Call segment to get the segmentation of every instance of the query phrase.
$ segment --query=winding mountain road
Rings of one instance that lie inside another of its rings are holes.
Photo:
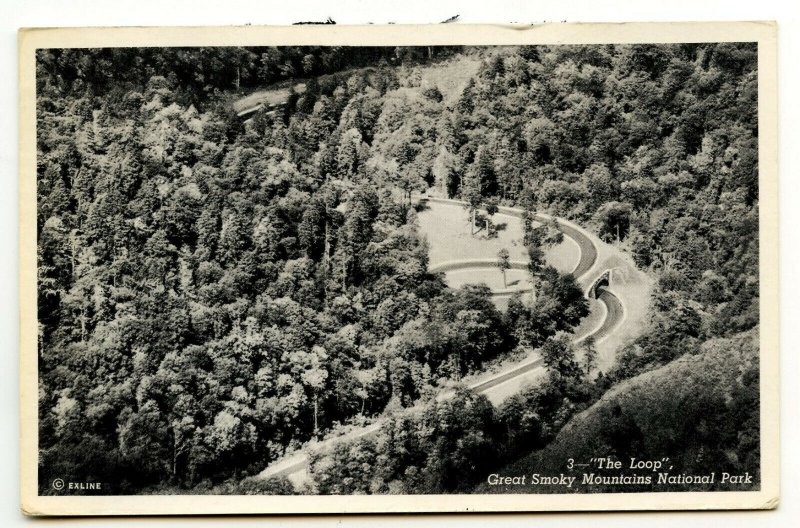
[[[578,262],[572,273],[579,280],[590,271],[597,259],[598,252],[596,247],[592,240],[582,232],[562,220],[557,219],[560,230],[579,245],[580,257]],[[540,221],[552,218],[541,214],[535,214],[534,219]],[[514,211],[509,208],[501,208],[501,212],[504,210]],[[515,211],[514,215],[523,216]]]
[[[600,341],[614,331],[625,317],[625,312],[624,307],[618,296],[604,287],[597,288],[597,297],[601,302],[605,304],[607,310],[607,314],[601,325],[591,335],[596,341]]]
[[[574,338],[574,342],[580,342],[591,336],[598,342],[608,336],[617,329],[625,317],[625,309],[619,298],[607,287],[596,287],[596,292],[591,292],[595,281],[608,270],[595,270],[598,252],[592,237],[579,227],[564,219],[555,218],[561,231],[578,245],[580,256],[572,272],[588,297],[593,293],[604,306],[605,314],[601,324],[592,330]],[[485,394],[501,385],[515,381],[545,368],[541,357],[533,357],[489,378],[471,384],[470,388],[480,393]],[[275,462],[254,478],[261,479],[279,477],[287,477],[296,482],[301,482],[306,478],[309,460],[307,452],[301,451]],[[379,421],[368,426],[362,427],[341,436],[317,443],[313,448],[317,451],[326,451],[339,442],[374,436],[380,429],[383,424]],[[480,269],[488,267],[496,268],[496,260],[482,259],[474,259],[441,263],[431,268],[431,272],[443,272],[464,269]],[[524,210],[502,206],[498,212],[511,216],[522,217]],[[453,200],[427,197],[420,200],[463,206],[463,202]],[[522,289],[494,290],[493,295],[509,295]],[[527,262],[513,261],[512,268],[527,270]],[[539,222],[554,219],[547,215],[537,213],[534,217]]]

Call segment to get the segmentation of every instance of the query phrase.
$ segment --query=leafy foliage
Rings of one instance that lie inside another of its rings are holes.
[[[417,455],[385,470],[384,481],[431,490],[457,490],[483,469],[465,461],[497,456],[496,439],[511,453],[517,436],[543,442],[595,394],[579,388],[583,372],[558,332],[570,330],[586,313],[586,304],[572,276],[562,276],[544,264],[541,246],[557,241],[557,226],[526,230],[536,302],[511,301],[507,314],[500,314],[480,285],[452,291],[427,271],[427,249],[416,228],[412,193],[432,187],[468,201],[475,230],[478,209],[511,203],[593,224],[599,236],[629,248],[637,263],[659,275],[649,331],[625,350],[606,384],[639,374],[701,349],[707,339],[753,329],[758,321],[758,264],[757,81],[754,45],[728,43],[654,46],[556,46],[477,50],[488,59],[457,98],[419,80],[414,64],[434,62],[460,50],[445,48],[213,48],[40,50],[37,63],[37,91],[40,420],[40,483],[59,477],[108,482],[112,492],[135,492],[167,486],[204,489],[240,479],[337,424],[375,417],[389,408],[429,405],[426,427],[441,427],[408,452]],[[463,394],[450,403],[429,403],[437,387],[520,345],[545,346],[554,374],[546,387],[498,418],[479,397]],[[231,92],[302,78],[307,89],[290,94],[282,111],[263,110],[243,123],[226,102]],[[341,490],[385,491],[356,479]]]
[[[705,343],[697,354],[687,355],[663,367],[627,380],[569,422],[546,448],[528,454],[503,469],[506,474],[565,472],[566,459],[585,460],[594,457],[610,457],[628,465],[631,457],[641,460],[654,460],[669,457],[669,467],[662,470],[673,475],[716,475],[715,482],[668,486],[641,483],[626,485],[624,491],[713,491],[758,489],[760,472],[758,339],[755,329],[732,337],[713,339]],[[601,482],[575,487],[578,492],[620,492],[620,486]],[[749,473],[753,480],[750,485],[733,485],[721,482],[721,472],[737,475]],[[513,487],[481,485],[475,491],[483,493],[511,493],[525,491]],[[599,470],[593,468],[586,472],[608,477],[619,476],[619,470]],[[541,486],[541,493],[563,493],[563,486]],[[658,475],[650,471],[628,471],[624,474],[651,475],[654,483]]]

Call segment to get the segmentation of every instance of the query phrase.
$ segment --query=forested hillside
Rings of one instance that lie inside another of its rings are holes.
[[[659,460],[669,455],[669,464],[662,469],[671,475],[701,475],[715,473],[715,483],[687,484],[672,488],[657,484],[657,473],[650,470],[627,471],[587,469],[587,473],[600,477],[596,483],[579,485],[568,491],[562,486],[540,486],[535,490],[542,493],[593,492],[676,491],[682,490],[704,491],[758,489],[760,471],[758,355],[757,332],[752,330],[732,337],[709,340],[702,345],[700,353],[687,355],[665,366],[624,382],[610,391],[592,407],[574,418],[544,450],[531,453],[501,470],[503,474],[557,474],[564,472],[581,476],[583,469],[570,473],[567,468],[567,460],[589,460],[595,457],[612,457],[630,464],[630,456],[640,460]],[[519,493],[530,491],[520,486],[488,486],[484,483],[476,491],[480,493]],[[621,485],[613,481],[622,473],[628,475],[650,476],[653,483]],[[746,486],[721,482],[722,471],[734,475],[751,475],[754,481]]]
[[[704,340],[753,328],[758,322],[758,200],[755,47],[746,43],[663,46],[569,46],[481,49],[407,48],[324,48],[40,50],[37,70],[40,428],[40,486],[58,475],[109,483],[109,492],[135,492],[162,486],[189,488],[242,478],[340,422],[371,419],[387,409],[450,405],[458,423],[461,403],[433,403],[437,389],[518,345],[550,346],[551,383],[545,421],[516,414],[494,421],[481,418],[482,402],[471,407],[475,420],[444,432],[462,435],[501,423],[539,446],[611,384],[698,350]],[[616,369],[593,384],[577,365],[572,348],[557,332],[570,330],[587,311],[573,278],[541,265],[541,238],[534,228],[526,239],[541,288],[534,304],[514,301],[505,315],[498,312],[480,285],[453,290],[427,271],[427,247],[417,231],[412,193],[429,189],[479,205],[506,203],[569,217],[630,250],[639,266],[659,275],[649,329],[624,351]],[[291,95],[285,110],[243,121],[231,110],[231,97],[245,89],[302,77],[307,91]],[[445,67],[461,53],[483,62],[458,97],[444,97],[429,71]],[[452,463],[452,476],[426,475],[430,490],[458,490],[478,474]],[[422,481],[415,473],[399,474],[460,440],[454,436],[392,471],[398,487]],[[482,449],[498,438],[488,433],[473,444]]]

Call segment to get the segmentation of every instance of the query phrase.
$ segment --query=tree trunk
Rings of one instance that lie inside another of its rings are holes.
[[[172,476],[173,480],[177,485],[177,467],[178,449],[178,445],[177,432],[173,429],[173,446],[172,469]]]
[[[475,232],[474,230],[475,224],[476,215],[476,211],[477,210],[473,209],[471,215],[471,236],[474,236]]]
[[[315,438],[317,436],[319,432],[318,421],[318,396],[316,390],[314,393],[314,434]]]
[[[70,238],[71,252],[71,273],[72,279],[74,282],[75,278],[76,256],[76,250],[75,235],[74,230]]]
[[[325,223],[324,246],[324,258],[323,267],[326,277],[328,273],[330,268],[330,250],[331,248],[329,231],[330,231],[328,218],[326,216]]]
[[[112,286],[116,288],[117,284],[117,269],[114,265],[117,260],[117,249],[116,244],[112,241],[113,255],[111,269],[112,267]]]

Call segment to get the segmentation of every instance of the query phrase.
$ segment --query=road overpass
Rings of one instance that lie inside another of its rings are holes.
[[[534,219],[541,222],[555,219],[561,231],[579,246],[579,258],[572,272],[588,297],[595,298],[600,301],[600,309],[605,312],[599,325],[575,337],[573,341],[578,344],[591,336],[598,343],[619,328],[626,315],[624,305],[619,298],[610,288],[611,270],[597,268],[598,239],[582,228],[566,219],[556,218],[536,212]],[[467,385],[474,391],[487,395],[504,385],[535,374],[546,369],[540,356],[530,356],[525,359],[488,378]],[[305,451],[299,451],[272,464],[254,478],[260,479],[286,477],[296,483],[307,480],[309,457]],[[316,452],[327,451],[340,442],[369,438],[377,434],[383,424],[380,420],[372,424],[356,429],[344,435],[316,443],[313,448]],[[490,266],[496,269],[496,260],[474,259],[442,263],[432,268],[431,272],[441,272],[459,269],[480,268]],[[525,213],[521,208],[500,207],[498,213],[520,217]],[[463,202],[438,198],[423,197],[418,199],[463,206]],[[527,262],[513,261],[511,266],[517,269],[527,269]],[[496,290],[492,294],[509,295],[518,290]],[[439,397],[447,397],[444,393]]]

